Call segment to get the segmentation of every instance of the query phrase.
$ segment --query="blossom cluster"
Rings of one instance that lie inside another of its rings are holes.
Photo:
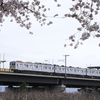
[[[38,21],[40,21],[38,22],[42,25],[41,26],[45,24],[45,20],[46,21],[44,12],[48,9],[44,7],[46,6],[40,4],[40,1],[36,0],[30,1],[31,2],[27,1],[26,2],[23,0],[24,1],[20,0],[0,0],[0,24],[2,25],[5,19],[5,17],[9,17],[10,15],[11,21],[10,19],[11,23],[14,19],[16,22],[17,23],[22,27],[25,27],[26,29],[30,29],[32,24],[30,20],[32,14],[36,19]],[[50,24],[52,24],[52,22],[47,23]],[[31,34],[33,33],[31,32],[30,32]]]
[[[100,24],[99,22],[95,22],[94,20],[96,15],[97,16],[99,14],[100,6],[100,0],[89,0],[91,1],[83,0],[72,0],[74,3],[72,7],[70,8],[71,14],[66,14],[63,16],[67,17],[74,18],[79,22],[81,26],[76,29],[79,31],[79,35],[81,31],[80,39],[79,37],[77,38],[80,40],[76,43],[80,44],[79,43],[79,41],[82,41],[86,40],[87,39],[91,36],[98,37],[100,37]],[[72,38],[72,34],[69,38],[69,40],[73,41],[72,42],[71,45],[74,41],[75,43],[75,38],[76,38],[74,34],[74,36],[72,39],[71,36]],[[78,2],[75,2],[76,1]],[[77,44],[76,45],[78,46]]]

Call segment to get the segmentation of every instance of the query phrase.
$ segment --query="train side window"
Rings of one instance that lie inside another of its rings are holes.
[[[46,70],[47,68],[47,66],[43,66],[45,67]]]
[[[30,65],[30,67],[33,67],[33,65]]]
[[[82,70],[78,70],[79,74],[81,71]]]
[[[48,68],[51,70],[51,67]]]
[[[18,63],[17,66],[18,68]]]
[[[25,67],[28,67],[28,64],[24,64]]]
[[[42,69],[42,68],[41,64],[39,67]]]
[[[58,69],[61,70],[61,68]]]
[[[78,70],[77,70],[78,72],[80,71]]]
[[[91,72],[94,73],[94,71]]]
[[[37,67],[38,69],[38,65],[34,65],[36,69]]]
[[[65,68],[62,68],[62,70],[65,70]]]
[[[72,69],[69,70],[72,71]]]
[[[52,67],[52,70],[54,70],[54,67]]]
[[[43,69],[47,69],[47,66],[43,66]]]
[[[23,65],[24,64],[20,64],[21,68]]]
[[[66,70],[69,71],[69,69]]]

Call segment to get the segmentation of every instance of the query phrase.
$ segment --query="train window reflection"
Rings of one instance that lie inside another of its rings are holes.
[[[51,67],[48,68],[51,70]]]
[[[30,65],[30,67],[33,67],[33,65]]]
[[[28,64],[24,64],[25,67],[28,67]]]
[[[21,67],[24,65],[20,64]]]
[[[36,69],[37,67],[38,69],[38,65],[34,65]]]

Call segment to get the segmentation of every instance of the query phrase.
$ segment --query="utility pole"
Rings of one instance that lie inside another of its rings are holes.
[[[4,64],[5,60],[4,62],[5,56],[5,54],[3,54],[3,67],[4,69]]]
[[[64,55],[65,57],[65,79],[67,75],[66,73],[66,69],[67,65],[66,66],[67,62],[67,56],[70,56],[68,55]]]

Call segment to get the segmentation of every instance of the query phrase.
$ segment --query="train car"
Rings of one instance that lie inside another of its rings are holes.
[[[10,69],[17,73],[24,73],[37,74],[50,74],[54,73],[54,66],[50,64],[36,63],[27,62],[17,61],[11,61],[10,64]]]
[[[86,77],[86,68],[82,68],[76,67],[78,68],[70,66],[68,66],[70,67],[66,66],[66,70],[65,72],[65,67],[64,66],[60,66],[56,65],[55,67],[55,71],[56,75],[66,76],[65,75],[66,72],[67,76],[74,77]]]
[[[55,66],[54,69],[54,75],[63,76],[64,76],[65,71],[65,67],[64,66],[54,65]]]
[[[67,66],[66,71],[67,76],[71,76],[75,77],[73,76],[78,77],[82,77],[86,76],[86,69],[84,68],[80,68],[72,67],[68,67]],[[64,73],[65,73],[65,72],[64,71]]]
[[[87,76],[89,77],[96,78],[100,78],[100,70],[94,69],[87,69]]]
[[[35,71],[39,71],[39,73],[48,75],[52,75],[54,72],[54,66],[50,64],[40,63],[34,63],[34,66],[38,68],[38,70],[35,70]],[[34,69],[33,67],[33,72],[34,70]]]

